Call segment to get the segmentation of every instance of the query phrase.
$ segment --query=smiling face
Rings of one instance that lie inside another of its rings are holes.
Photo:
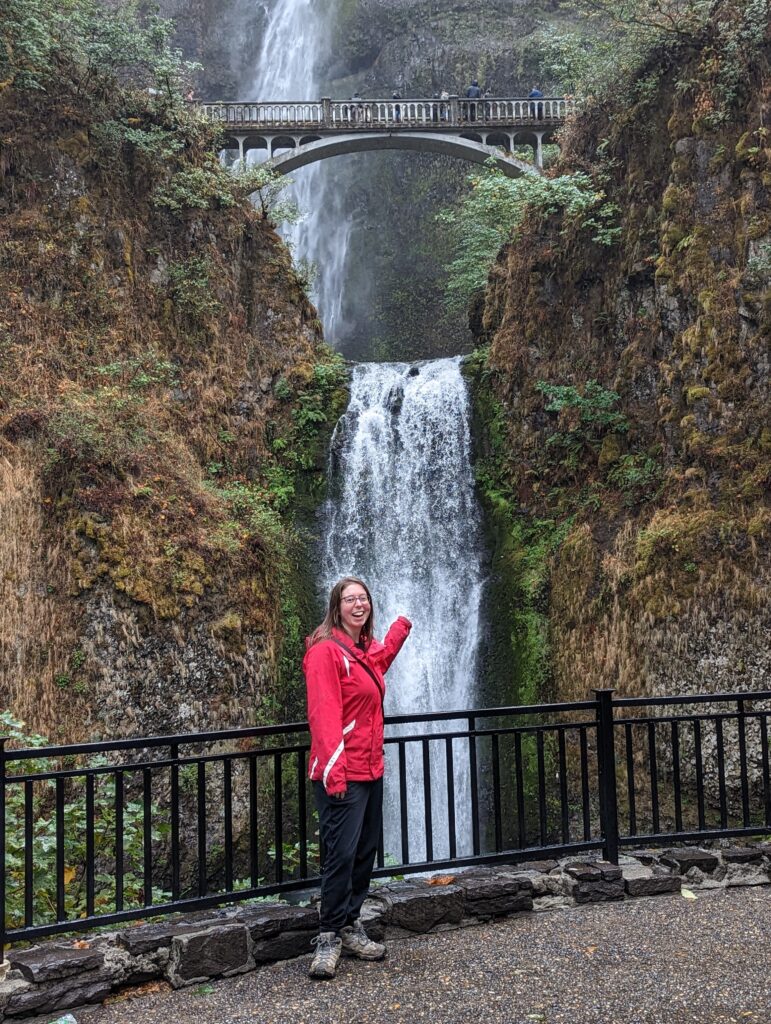
[[[343,588],[340,599],[340,615],[343,628],[355,641],[359,641],[361,631],[370,615],[371,607],[367,592],[361,584],[352,583]]]

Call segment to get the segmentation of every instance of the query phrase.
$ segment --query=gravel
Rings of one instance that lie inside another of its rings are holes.
[[[696,1024],[771,1024],[771,889],[753,888],[700,892],[694,901],[674,895],[525,915],[484,925],[390,941],[388,958],[382,964],[342,960],[334,981],[314,982],[307,977],[309,956],[268,966],[248,974],[174,992],[165,990],[75,1012],[78,1024],[320,1024],[378,1024],[419,1021],[435,1024]]]

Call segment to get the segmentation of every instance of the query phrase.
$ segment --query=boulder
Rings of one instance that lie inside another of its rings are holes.
[[[464,913],[477,917],[492,917],[523,910],[533,910],[532,885],[529,879],[525,879],[526,887],[516,878],[502,874],[488,877],[467,877],[462,874],[456,877],[456,883],[464,892]]]
[[[447,923],[459,923],[463,915],[463,890],[456,884],[440,887],[409,884],[384,887],[384,891],[377,894],[377,898],[383,900],[387,908],[386,918],[387,924],[403,928],[410,931],[423,933],[440,924]]]
[[[650,873],[644,874],[635,874],[631,877],[625,877],[624,884],[628,896],[658,896],[662,893],[679,893],[683,883],[679,875],[653,871],[648,868],[642,868]]]
[[[252,953],[255,963],[267,963],[297,957],[312,952],[312,941],[318,933],[318,920],[313,929],[285,931],[254,943]]]
[[[720,851],[724,863],[729,864],[761,864],[763,861],[763,851],[757,847],[730,847]]]
[[[221,916],[211,915],[194,919],[188,918],[132,927],[119,932],[116,937],[117,943],[135,957],[162,948],[170,947],[174,938],[195,933],[221,922]]]
[[[80,948],[70,945],[52,944],[19,951],[10,950],[7,955],[13,968],[20,971],[25,979],[37,984],[49,981],[61,980],[69,976],[104,967],[104,953],[97,948]]]
[[[234,920],[247,926],[253,941],[258,942],[289,931],[308,931],[317,932],[319,923],[318,912],[315,907],[302,907],[276,903],[277,904],[257,905],[240,909],[235,916]]]
[[[101,1002],[111,991],[113,982],[108,978],[93,978],[101,972],[92,972],[79,977],[71,977],[52,983],[45,983],[19,991],[10,997],[5,1009],[6,1017],[29,1016],[34,1012],[41,1014],[78,1005]]]
[[[682,875],[694,867],[706,874],[710,873],[720,864],[717,855],[705,850],[696,848],[668,849],[660,856],[661,863],[679,870]]]
[[[601,881],[603,877],[600,868],[595,864],[583,862],[573,862],[565,865],[564,870],[567,875],[572,878],[582,882],[597,882]]]
[[[624,898],[625,892],[623,880],[605,882],[601,880],[592,882],[582,881],[576,881],[571,892],[576,903],[581,904],[619,900]]]
[[[191,934],[174,936],[171,946],[171,955],[167,972],[168,979],[176,989],[220,975],[228,976],[254,969],[255,962],[250,953],[249,931],[245,924],[233,922],[218,925]]]
[[[533,860],[521,862],[515,865],[516,870],[523,871],[535,871],[547,874],[558,867],[558,862],[554,860],[546,859],[544,860]]]

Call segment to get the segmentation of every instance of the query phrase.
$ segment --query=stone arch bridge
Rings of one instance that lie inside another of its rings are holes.
[[[288,102],[203,102],[198,104],[205,118],[222,124],[225,133],[224,148],[235,150],[242,162],[250,150],[265,150],[276,172],[288,173],[313,162],[348,153],[394,149],[441,153],[482,164],[492,157],[500,169],[510,177],[540,172],[543,165],[543,144],[552,140],[574,106],[573,99],[544,97],[535,99],[486,97],[479,99],[449,98],[334,101],[325,97],[316,101]],[[512,150],[519,146],[532,146],[534,163],[515,157]]]

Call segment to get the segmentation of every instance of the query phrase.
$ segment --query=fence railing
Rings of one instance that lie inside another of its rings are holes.
[[[624,845],[759,834],[771,831],[771,779],[769,771],[771,692],[614,699],[613,691],[601,690],[582,702],[387,717],[385,821],[374,874],[382,876],[599,849],[614,863]],[[0,942],[4,943],[305,888],[318,880],[322,858],[307,771],[309,736],[305,722],[277,726],[16,750],[0,741]]]
[[[207,119],[234,127],[250,128],[274,133],[280,130],[331,130],[336,131],[417,129],[451,127],[464,127],[471,123],[502,127],[561,124],[576,107],[573,98],[553,98],[523,99],[492,97],[473,99],[451,97],[447,99],[382,99],[335,101],[326,98],[316,101],[288,101],[276,102],[224,101],[202,102],[197,104]]]

